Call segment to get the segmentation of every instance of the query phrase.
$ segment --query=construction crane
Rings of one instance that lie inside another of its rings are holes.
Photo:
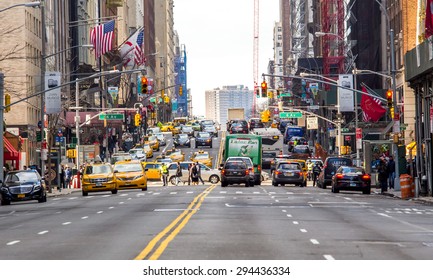
[[[253,49],[253,70],[254,90],[253,105],[252,112],[252,116],[255,117],[256,115],[257,97],[256,93],[259,88],[259,84],[260,84],[258,75],[259,53],[259,0],[254,0],[254,16]]]

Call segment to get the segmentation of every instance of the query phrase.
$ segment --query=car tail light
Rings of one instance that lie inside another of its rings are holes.
[[[274,171],[275,175],[279,175],[283,172],[276,170]]]
[[[261,168],[262,169],[260,164],[259,166],[258,164],[258,171],[261,172]]]
[[[367,180],[371,180],[371,179],[370,175],[366,174],[365,173],[362,177],[362,180],[369,181]]]
[[[227,172],[224,170],[225,169],[221,170],[221,174],[223,175]]]
[[[336,178],[339,179],[343,179],[344,175],[342,174],[336,174]]]
[[[245,172],[246,175],[249,175],[250,174],[250,170],[248,168]]]

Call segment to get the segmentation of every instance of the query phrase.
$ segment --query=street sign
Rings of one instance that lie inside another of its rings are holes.
[[[310,105],[309,108],[311,110],[319,110],[319,105]]]
[[[341,128],[341,132],[345,133],[348,132],[349,132],[349,128]]]
[[[318,129],[318,117],[307,117],[307,130]]]
[[[103,114],[99,115],[99,120],[123,120],[124,116],[124,114]]]
[[[302,112],[280,112],[279,115],[280,118],[302,118]]]

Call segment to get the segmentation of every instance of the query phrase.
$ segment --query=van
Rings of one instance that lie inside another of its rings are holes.
[[[323,168],[319,176],[317,181],[317,185],[318,187],[326,189],[327,185],[331,185],[333,175],[335,174],[337,169],[341,166],[353,166],[353,162],[351,158],[343,157],[336,156],[334,157],[327,157],[325,160]]]

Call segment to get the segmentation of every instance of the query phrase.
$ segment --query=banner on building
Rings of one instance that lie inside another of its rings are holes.
[[[351,74],[341,74],[339,75],[338,84],[338,104],[340,107],[340,111],[343,112],[353,112],[354,110],[354,98],[353,75]]]
[[[61,84],[61,72],[46,72],[45,75],[45,113],[50,114],[61,113],[61,88],[59,87]]]

